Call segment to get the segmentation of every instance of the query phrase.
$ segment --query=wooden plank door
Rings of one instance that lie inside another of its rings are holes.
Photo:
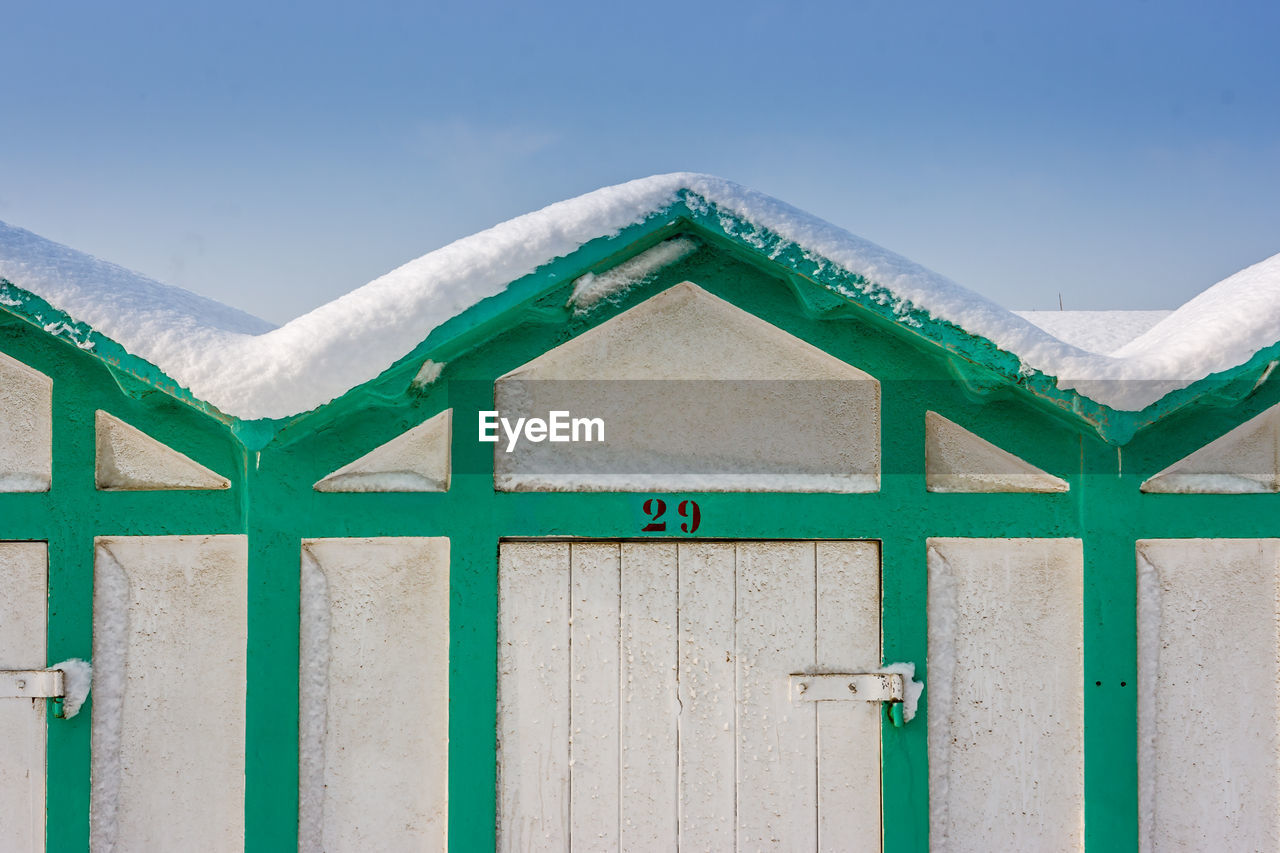
[[[500,560],[499,695],[499,848],[505,850],[872,850],[880,848],[879,706],[861,702],[794,703],[788,683],[792,672],[863,672],[879,667],[879,548],[874,542],[576,542],[504,542]]]
[[[26,852],[45,850],[46,758],[46,710],[49,703],[44,699],[0,698],[0,840],[0,849]],[[0,669],[13,670],[43,669],[46,664],[47,593],[47,545],[43,542],[20,542],[0,541]]]

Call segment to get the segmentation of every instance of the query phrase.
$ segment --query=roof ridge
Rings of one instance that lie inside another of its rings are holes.
[[[701,223],[775,259],[791,250],[820,271],[833,267],[848,275],[823,286],[912,326],[941,322],[1016,356],[1019,373],[1039,372],[1111,409],[1135,411],[1206,376],[1245,363],[1262,348],[1280,341],[1280,254],[1261,262],[1211,287],[1112,355],[1090,352],[1054,336],[1006,308],[929,269],[770,196],[713,176],[678,171],[606,187],[519,216],[426,253],[338,298],[277,327],[239,311],[78,252],[12,226],[0,225],[0,277],[35,295],[161,369],[199,399],[240,420],[282,418],[313,409],[370,380],[413,351],[444,323],[557,259],[564,258],[594,240],[611,238],[680,207]],[[1205,322],[1223,342],[1204,335]]]

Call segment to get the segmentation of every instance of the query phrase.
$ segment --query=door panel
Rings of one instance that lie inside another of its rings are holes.
[[[788,674],[812,667],[816,661],[815,547],[813,543],[748,543],[736,546],[737,578],[737,616],[736,620],[738,745],[737,768],[737,839],[739,848],[754,849],[781,846],[791,850],[811,850],[816,848],[816,703],[791,704]]]
[[[567,849],[569,833],[569,700],[570,696],[569,633],[570,554],[568,545],[553,548],[537,543],[503,543],[500,552],[500,625],[498,663],[499,808],[498,849],[515,851]]]
[[[570,548],[571,616],[570,661],[570,816],[571,835],[596,849],[616,849],[619,836],[619,636],[619,548],[612,544],[575,544]]]
[[[94,571],[93,693],[91,751],[90,850],[241,851],[244,847],[245,733],[248,543],[244,535],[103,537],[96,540]]]
[[[818,757],[818,848],[824,850],[864,849],[880,839],[880,761],[869,760],[865,750],[871,747],[878,758],[881,711],[879,703],[855,702],[816,702]],[[816,546],[817,585],[817,662],[819,671],[839,671],[846,666],[857,671],[872,671],[880,666],[880,604],[879,549],[876,542],[819,542]]]
[[[46,714],[47,699],[0,698],[0,805],[0,837],[3,849],[18,851],[44,851],[45,845]],[[7,542],[0,542],[0,669],[40,669],[46,666],[47,592],[47,547],[45,542]]]
[[[736,772],[736,701],[737,667],[735,660],[736,564],[734,546],[721,543],[680,543],[678,555],[679,613],[683,629],[680,633],[679,690],[681,699],[678,720],[681,745],[698,744],[698,749],[687,748],[679,754],[680,794],[679,805],[680,847],[684,850],[734,851],[736,830],[736,797],[733,782]]]
[[[879,709],[873,702],[792,702],[788,677],[793,673],[865,671],[879,666],[879,548],[871,542],[661,542],[623,543],[504,542],[500,558],[499,701],[499,848],[505,850],[637,850],[840,849],[877,847],[880,838]]]
[[[1139,599],[1138,711],[1141,850],[1280,850],[1280,726],[1280,540],[1272,539],[1140,540],[1137,544]]]
[[[928,745],[930,787],[930,842],[933,849],[949,851],[1027,850],[1067,853],[1084,849],[1083,545],[1079,539],[928,539],[928,662],[929,666]]]
[[[621,739],[620,798],[627,808],[620,825],[620,850],[669,850],[678,847],[678,812],[673,806],[679,796],[678,746],[680,742],[678,685],[672,675],[676,670],[679,650],[678,625],[668,617],[677,608],[677,546],[673,543],[621,544],[621,664],[622,670],[620,714]]]
[[[344,853],[389,850],[437,851],[448,848],[449,588],[450,540],[442,536],[303,539],[301,555],[300,756],[299,850]]]

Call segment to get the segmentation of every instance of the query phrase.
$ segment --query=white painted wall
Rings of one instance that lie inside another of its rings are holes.
[[[625,543],[512,542],[501,545],[499,679],[499,850],[732,850],[861,849],[880,841],[880,705],[862,702],[794,702],[788,684],[792,672],[867,672],[879,668],[879,552],[875,542]]]
[[[106,537],[96,541],[94,581],[94,692],[91,746],[91,851],[237,851],[243,848],[247,602],[247,536]]]
[[[47,376],[0,352],[0,492],[44,492],[50,488],[52,460],[52,380]]]
[[[0,698],[0,795],[0,849],[17,853],[38,853],[45,849],[46,723],[47,700]],[[47,545],[43,542],[6,542],[0,542],[0,669],[40,669],[46,666],[47,588]]]
[[[996,850],[1073,851],[1083,847],[1083,761],[1082,542],[1069,539],[938,539],[929,539],[928,638],[927,691],[931,850],[985,852]]]
[[[300,695],[300,851],[444,851],[447,847],[449,690],[449,542],[448,538],[305,539],[302,550],[302,611]]]
[[[1259,540],[1142,540],[1137,547],[1139,594],[1139,753],[1141,850],[1280,850],[1280,575],[1280,539]]]
[[[605,420],[604,443],[521,443],[509,454],[504,443],[495,444],[495,482],[501,491],[602,490],[869,492],[880,488],[880,387],[875,378],[686,281],[655,296],[501,377],[495,384],[496,407],[505,416],[545,417],[553,409]]]

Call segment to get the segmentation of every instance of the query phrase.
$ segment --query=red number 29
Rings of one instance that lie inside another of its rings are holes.
[[[642,506],[643,511],[651,520],[641,528],[641,532],[666,532],[667,523],[661,520],[667,509],[665,501],[659,498],[650,498],[645,500]],[[700,509],[697,503],[691,500],[684,500],[677,505],[677,514],[684,520],[680,522],[680,530],[685,533],[692,534],[696,532],[700,525]]]

